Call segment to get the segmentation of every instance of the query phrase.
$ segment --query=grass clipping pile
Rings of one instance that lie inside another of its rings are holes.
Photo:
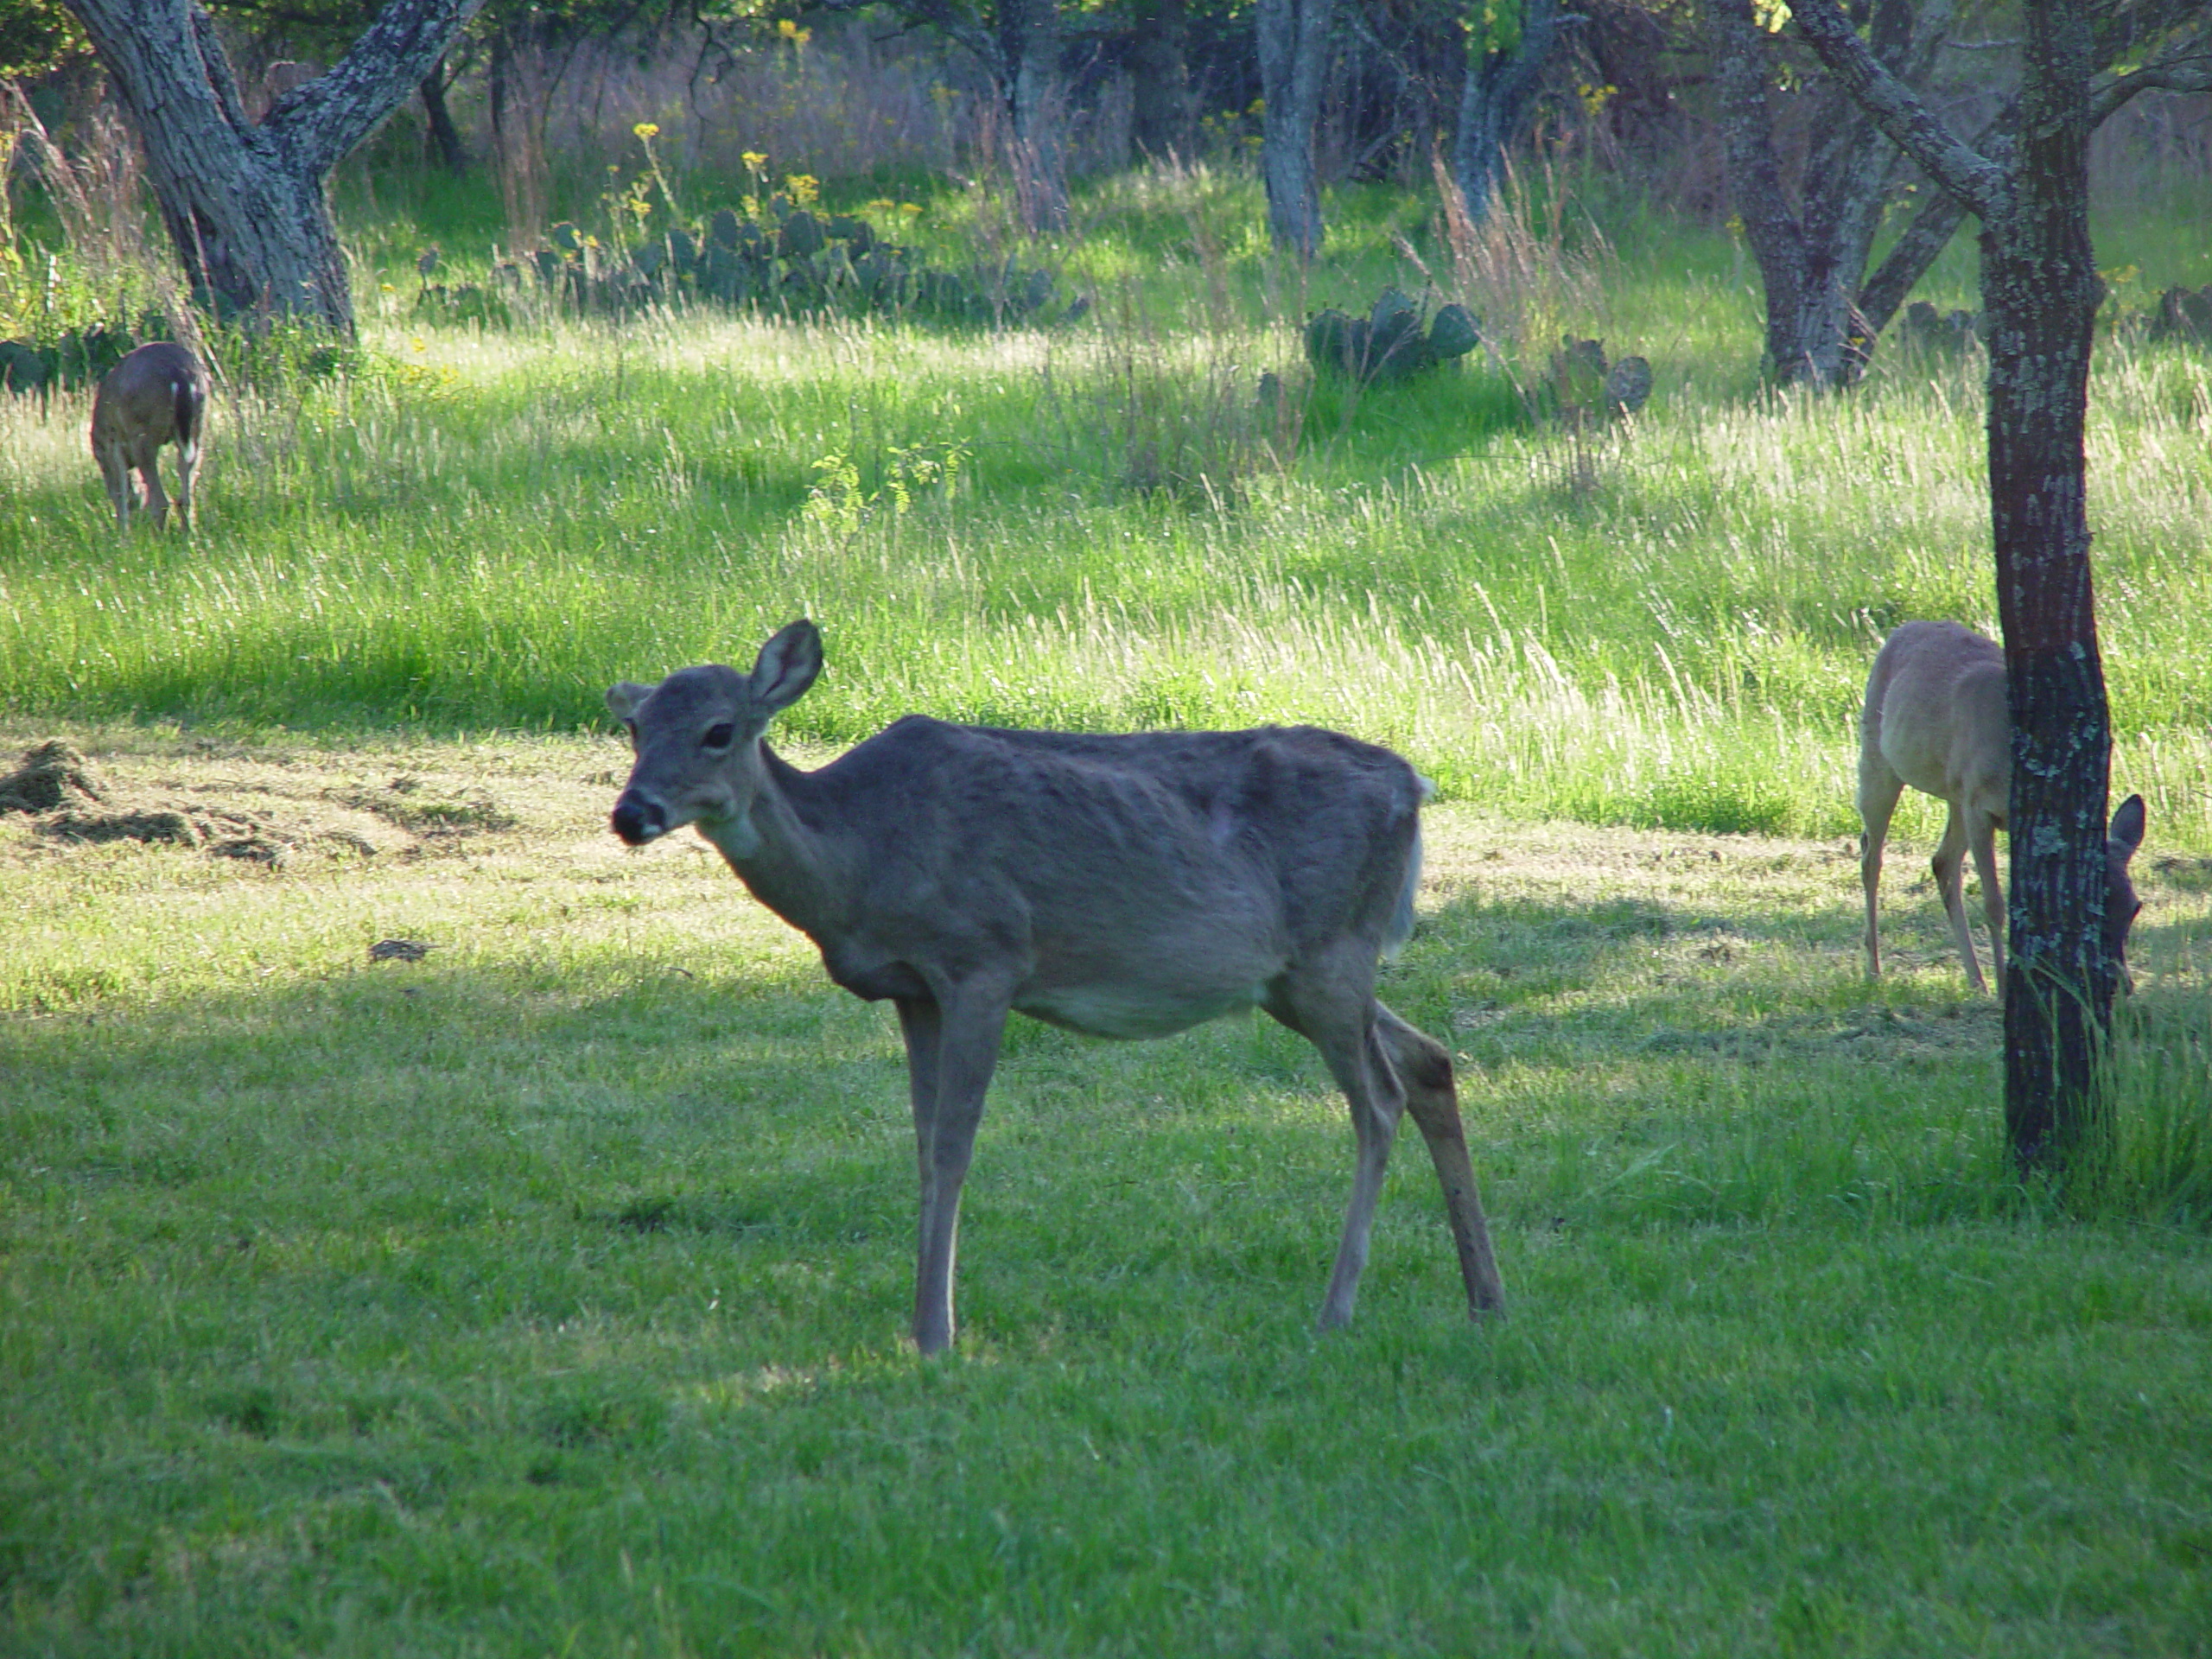
[[[66,741],[40,742],[23,753],[19,766],[0,778],[0,815],[26,814],[36,833],[57,843],[94,844],[126,841],[181,846],[216,856],[280,869],[304,849],[357,856],[412,849],[415,836],[350,806],[293,799],[245,810],[232,803],[178,799],[117,787]]]

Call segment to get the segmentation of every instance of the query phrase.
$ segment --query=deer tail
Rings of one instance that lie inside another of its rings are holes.
[[[199,388],[190,378],[182,378],[173,382],[172,387],[175,428],[180,448],[196,452],[203,409],[203,399]]]
[[[1414,903],[1420,883],[1422,861],[1422,845],[1420,826],[1416,819],[1407,860],[1406,871],[1395,906],[1382,941],[1382,955],[1385,959],[1393,958],[1413,933],[1415,924]]]

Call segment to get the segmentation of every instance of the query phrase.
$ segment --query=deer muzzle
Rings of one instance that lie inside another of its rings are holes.
[[[640,846],[666,833],[669,827],[665,812],[659,804],[631,789],[623,791],[610,816],[610,823],[614,833],[628,846]]]

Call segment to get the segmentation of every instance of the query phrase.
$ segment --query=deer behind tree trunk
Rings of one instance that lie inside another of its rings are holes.
[[[1978,992],[1985,988],[1962,899],[1963,861],[1970,849],[1980,875],[1996,979],[2005,980],[2006,912],[1994,854],[1994,832],[2008,825],[2013,774],[2006,662],[2002,648],[1981,634],[1949,622],[1913,621],[1899,626],[1886,639],[1871,671],[1862,717],[1858,805],[1866,825],[1861,857],[1868,976],[1880,976],[1877,893],[1888,827],[1902,791],[1910,785],[1943,800],[1949,809],[1944,835],[1931,862],[1934,876],[1968,981]],[[2145,805],[2140,795],[2129,797],[2112,816],[2107,837],[2104,928],[2105,948],[2125,982],[2126,940],[2139,907],[2128,867],[2145,833]]]

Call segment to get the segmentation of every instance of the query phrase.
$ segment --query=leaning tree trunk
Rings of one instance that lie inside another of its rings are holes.
[[[2095,1052],[2108,1022],[2119,972],[2103,937],[2110,728],[2095,621],[2086,506],[2086,383],[2100,292],[2087,222],[2093,38],[2088,14],[2073,0],[2024,0],[2024,71],[2017,139],[2004,165],[1962,143],[1866,50],[1832,0],[1794,0],[1795,20],[1830,71],[1896,141],[1981,219],[1983,326],[1990,359],[1987,416],[1992,518],[2012,710],[2013,773],[2008,823],[2012,864],[2005,1007],[2006,1121],[2012,1149],[2023,1169],[2063,1161],[2101,1128]]]
[[[1334,0],[1258,0],[1256,29],[1263,99],[1262,168],[1268,198],[1270,234],[1274,245],[1310,261],[1319,251],[1324,237],[1314,143],[1330,54]]]
[[[1967,212],[1962,203],[1944,191],[1932,191],[1882,264],[1861,288],[1855,304],[1869,345],[1886,329],[1917,283],[1945,251]]]
[[[431,157],[455,177],[464,176],[467,169],[467,152],[450,111],[448,98],[448,83],[447,61],[442,55],[419,83],[419,94],[424,111],[427,141]]]
[[[1464,78],[1453,155],[1453,175],[1470,222],[1479,226],[1486,219],[1497,189],[1505,149],[1520,132],[1559,35],[1558,0],[1524,0],[1518,37],[1510,48],[1491,48],[1477,41]]]
[[[282,97],[258,124],[247,119],[229,63],[198,0],[70,0],[142,139],[159,209],[197,297],[242,312],[306,318],[350,336],[354,322],[347,275],[325,192],[326,176],[421,80],[480,0],[391,0],[353,48],[331,70]]]

